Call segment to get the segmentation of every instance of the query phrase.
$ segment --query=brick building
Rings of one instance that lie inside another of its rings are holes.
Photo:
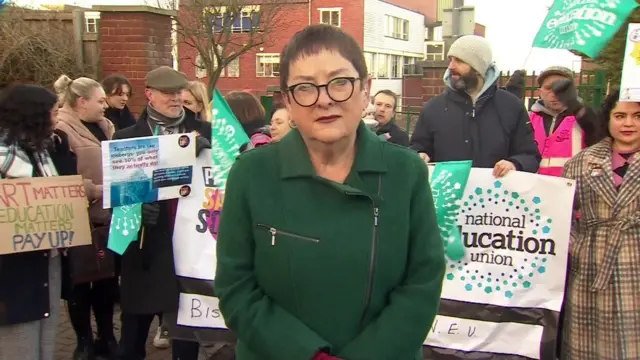
[[[264,44],[241,56],[226,67],[217,83],[217,88],[224,93],[231,90],[251,89],[255,94],[264,94],[267,88],[277,86],[279,82],[279,54],[291,37],[297,32],[309,24],[326,23],[341,27],[355,38],[364,50],[369,70],[374,80],[373,91],[384,88],[393,90],[401,95],[402,85],[403,65],[416,63],[424,57],[425,24],[435,19],[436,9],[435,0],[306,0],[294,1],[288,0],[286,6],[286,16],[281,24],[270,24],[272,29],[277,30],[269,34],[269,40]],[[187,44],[179,42],[178,47],[179,67],[189,78],[207,81],[207,74],[197,67],[197,51]],[[241,31],[233,36],[242,37]]]

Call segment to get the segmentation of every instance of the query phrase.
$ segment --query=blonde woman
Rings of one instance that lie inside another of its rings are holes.
[[[74,80],[63,74],[53,85],[63,106],[58,111],[56,127],[67,135],[71,150],[76,154],[78,174],[91,181],[93,185],[87,188],[90,200],[94,200],[89,210],[90,221],[94,229],[109,227],[110,213],[102,208],[102,167],[101,142],[111,140],[115,131],[114,126],[104,115],[107,105],[105,92],[101,84],[91,78],[81,77]],[[70,319],[77,337],[77,346],[73,358],[91,358],[94,353],[112,358],[116,356],[117,344],[113,329],[114,304],[118,293],[118,279],[112,271],[102,274],[96,274],[89,279],[75,279],[64,297],[67,299]],[[77,254],[70,252],[68,260],[76,274],[82,271],[78,269],[80,257],[86,257],[87,253]],[[98,338],[93,340],[90,318],[92,308],[95,315]],[[107,239],[94,237],[94,245],[102,247],[106,244]],[[105,268],[113,271],[116,264],[110,263]],[[96,250],[95,257],[99,256]]]
[[[195,113],[196,119],[211,123],[211,116],[210,107],[208,106],[210,98],[208,92],[206,85],[198,81],[190,81],[188,84],[188,88],[184,90],[182,95],[184,108],[191,112]]]

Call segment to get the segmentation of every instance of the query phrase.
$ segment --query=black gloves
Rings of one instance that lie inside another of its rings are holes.
[[[196,137],[196,157],[199,156],[200,152],[204,149],[211,149],[211,142],[204,137],[199,135],[197,136]]]
[[[142,224],[149,226],[154,226],[157,224],[160,212],[160,204],[156,202],[152,203],[146,203],[142,205],[141,214],[142,212]]]
[[[578,99],[577,92],[576,88],[573,81],[569,79],[564,79],[556,81],[552,85],[552,90],[556,97],[562,104],[566,106],[569,113],[574,114],[580,110],[583,106]]]

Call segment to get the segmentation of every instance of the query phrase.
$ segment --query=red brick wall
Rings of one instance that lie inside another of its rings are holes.
[[[387,0],[387,2],[401,7],[410,10],[421,13],[425,16],[428,23],[436,22],[437,12],[437,0]]]
[[[440,95],[445,89],[446,87],[443,81],[444,72],[446,71],[446,67],[433,67],[431,68],[425,68],[425,70],[422,81],[422,89],[423,91],[422,96],[423,102],[427,101],[433,97]]]
[[[295,33],[301,30],[309,24],[309,7],[307,3],[286,4],[286,9],[277,23],[270,26],[272,30],[269,34],[267,43],[253,49],[240,57],[240,77],[236,78],[221,77],[215,86],[223,93],[233,90],[251,89],[254,94],[259,95],[265,94],[268,86],[279,85],[279,77],[256,77],[256,53],[280,53],[284,47]],[[364,36],[364,0],[313,0],[311,12],[312,23],[316,24],[320,22],[319,8],[326,8],[341,7],[341,27],[355,38],[361,46],[363,46]],[[186,73],[190,79],[195,79],[195,59],[197,55],[197,50],[182,42],[179,45],[179,58],[180,70]],[[206,78],[201,80],[207,82]],[[262,47],[262,52],[258,49]]]
[[[364,37],[364,0],[313,0],[312,3],[313,8],[312,13],[312,23],[316,24],[320,23],[320,11],[317,9],[324,8],[341,7],[341,28],[355,38],[361,47],[363,47]]]
[[[105,12],[101,12],[100,27],[100,49],[102,73],[103,77],[113,73],[118,73],[127,77],[133,86],[133,96],[129,103],[130,110],[138,115],[147,102],[144,93],[146,73],[162,65],[172,66],[171,43],[171,20],[169,16],[143,12]]]
[[[474,28],[474,34],[478,36],[485,37],[486,37],[486,26],[485,26],[481,24],[475,23]]]

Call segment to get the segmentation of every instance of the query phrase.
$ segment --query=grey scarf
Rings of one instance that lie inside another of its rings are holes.
[[[149,103],[146,108],[150,126],[153,134],[153,128],[155,124],[159,127],[159,131],[158,135],[167,134],[172,134],[184,132],[181,125],[184,121],[185,117],[185,113],[184,108],[179,116],[175,117],[169,117],[162,114],[152,107]]]

